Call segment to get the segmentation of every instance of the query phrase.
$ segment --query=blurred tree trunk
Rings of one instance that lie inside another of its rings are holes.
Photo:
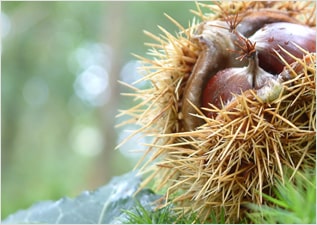
[[[119,74],[124,62],[122,60],[122,45],[123,21],[122,16],[124,12],[125,3],[113,3],[111,4],[107,4],[105,12],[102,26],[100,29],[102,33],[99,35],[101,38],[100,42],[105,43],[110,46],[112,51],[111,60],[111,67],[109,73],[109,82],[110,92],[109,101],[98,111],[101,123],[102,131],[105,138],[105,144],[104,149],[96,161],[95,169],[93,169],[90,184],[97,187],[107,182],[113,176],[114,170],[113,172],[114,149],[116,145],[117,136],[114,129],[115,123],[115,117],[117,113],[119,94],[120,96],[118,85]]]

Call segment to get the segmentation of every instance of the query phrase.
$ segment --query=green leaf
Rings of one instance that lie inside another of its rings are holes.
[[[141,180],[136,174],[136,172],[131,172],[118,177],[114,177],[108,184],[94,191],[85,191],[77,197],[73,199],[65,197],[57,201],[44,201],[35,204],[28,209],[19,211],[6,218],[2,223],[49,223],[78,224],[119,223],[127,217],[125,210],[131,209],[135,208],[135,202],[137,201],[145,207],[148,208],[153,208],[153,202],[161,196],[155,195],[150,189],[142,189],[135,197],[134,194],[139,187]]]

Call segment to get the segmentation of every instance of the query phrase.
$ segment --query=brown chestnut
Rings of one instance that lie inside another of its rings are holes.
[[[268,24],[263,27],[253,34],[249,39],[252,42],[256,43],[256,50],[258,51],[259,63],[260,67],[266,71],[273,74],[277,74],[281,73],[285,65],[278,56],[276,53],[277,51],[287,63],[290,64],[295,60],[283,51],[281,51],[281,48],[285,49],[289,53],[298,58],[302,58],[304,54],[302,50],[297,47],[293,43],[298,45],[305,50],[309,52],[316,52],[316,30],[307,26],[298,24],[282,22],[278,22],[276,23]]]
[[[265,71],[259,67],[259,62],[257,52],[254,52],[249,58],[249,62],[248,66],[244,67],[238,67],[228,68],[220,71],[210,78],[203,92],[202,99],[202,106],[209,109],[211,104],[220,109],[231,101],[232,101],[234,97],[233,94],[240,94],[245,91],[250,89],[270,91],[269,88],[273,81],[275,83],[277,78],[271,74]],[[209,110],[205,110],[205,115],[208,117],[213,118],[217,115]],[[264,92],[262,95],[266,95]]]

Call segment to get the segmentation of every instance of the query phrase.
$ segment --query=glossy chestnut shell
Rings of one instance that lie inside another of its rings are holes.
[[[258,52],[259,59],[259,63],[260,67],[269,72],[273,74],[279,74],[284,68],[285,64],[277,54],[278,52],[282,58],[289,64],[293,63],[295,57],[300,58],[304,56],[303,50],[310,52],[316,52],[316,30],[307,26],[303,25],[283,22],[278,22],[276,23],[268,24],[260,29],[249,38],[249,40],[256,43],[256,49]],[[289,53],[287,53],[281,49],[285,50]],[[299,45],[302,49],[298,48]],[[288,54],[290,54],[294,57],[292,57]]]
[[[315,45],[316,37],[315,29],[309,27],[304,25],[282,22],[275,22],[277,23],[266,24],[247,39],[256,46],[254,50],[258,56],[258,64],[255,70],[261,70],[263,69],[273,76],[281,73],[286,64],[290,64],[294,62],[294,57],[298,58],[303,57],[305,51],[310,52],[314,52],[316,49]],[[201,99],[202,107],[209,108],[216,108],[220,109],[233,99],[233,94],[240,94],[249,89],[258,90],[260,87],[253,86],[250,80],[255,79],[262,79],[259,77],[253,79],[248,70],[246,70],[241,67],[231,67],[220,70],[213,74],[205,75],[210,77],[205,87],[203,87],[202,95]],[[205,115],[209,117],[215,117],[215,114],[205,109]],[[233,62],[228,64],[234,66]],[[257,76],[263,76],[264,72],[262,74]],[[240,44],[239,47],[244,48]]]

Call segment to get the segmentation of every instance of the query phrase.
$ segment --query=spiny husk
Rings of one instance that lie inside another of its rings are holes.
[[[274,10],[278,12],[282,15],[286,15],[302,22],[302,23],[312,27],[316,26],[316,5],[311,1],[232,1],[219,1],[212,4],[198,3],[198,9],[192,12],[197,15],[204,21],[214,20],[219,19],[226,19],[227,16],[239,14],[242,15],[247,13],[251,11],[259,11],[269,9],[270,11]],[[202,13],[201,7],[210,10],[210,13]]]
[[[181,122],[180,103],[186,82],[202,49],[192,36],[197,31],[197,26],[195,22],[186,29],[171,19],[180,29],[179,34],[175,37],[162,28],[163,36],[157,36],[146,33],[160,44],[150,44],[151,48],[150,54],[156,58],[152,60],[139,57],[145,64],[140,70],[148,72],[141,80],[148,80],[152,86],[144,91],[133,87],[134,92],[133,96],[141,103],[121,113],[133,117],[129,122],[139,124],[141,128],[135,132],[154,137],[153,143],[149,145],[147,153],[151,155],[140,171],[152,173],[146,181],[144,185],[155,179],[157,191],[166,187],[166,204],[175,203],[175,209],[182,213],[196,210],[202,221],[207,220],[212,211],[219,218],[223,209],[228,222],[235,222],[239,220],[246,210],[245,203],[263,204],[262,193],[272,194],[272,188],[276,179],[283,181],[285,169],[291,169],[294,174],[307,167],[315,168],[316,154],[316,94],[315,90],[316,60],[314,53],[305,52],[305,58],[295,58],[295,63],[289,65],[285,62],[285,72],[292,78],[283,82],[280,91],[272,98],[263,100],[255,91],[249,90],[240,95],[236,95],[235,100],[221,109],[216,108],[208,109],[218,114],[217,119],[206,118],[198,107],[196,115],[206,122],[194,131],[181,132]],[[224,3],[219,6],[200,4],[195,13],[204,21],[222,18],[224,9],[227,15],[268,7],[273,8],[301,20],[305,24],[315,27],[314,7],[305,2],[272,2],[268,3],[260,2],[242,2]],[[208,8],[214,13],[210,14],[203,14],[200,7]]]
[[[180,201],[182,206],[189,211],[193,209],[201,213],[202,218],[206,218],[213,211],[220,215],[223,206],[228,218],[237,219],[244,209],[241,205],[250,202],[262,204],[262,192],[271,194],[271,189],[276,179],[283,180],[285,168],[289,168],[296,172],[306,167],[314,168],[316,155],[315,122],[316,118],[315,109],[316,105],[315,98],[315,65],[313,60],[309,65],[294,78],[284,83],[283,91],[280,97],[270,103],[265,103],[251,90],[245,92],[241,95],[237,96],[235,101],[223,109],[213,109],[219,114],[216,119],[204,118],[206,123],[193,132],[182,133],[174,145],[157,146],[161,149],[165,149],[166,156],[163,161],[157,164],[160,169],[169,171],[165,178],[160,178],[159,183],[164,182],[169,186],[168,196],[181,190],[185,190],[172,201],[176,202]]]

